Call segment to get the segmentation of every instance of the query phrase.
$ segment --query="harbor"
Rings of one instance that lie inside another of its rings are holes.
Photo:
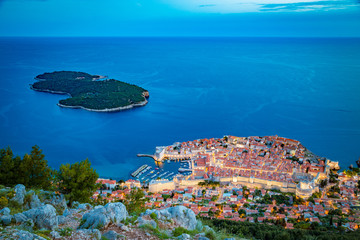
[[[160,179],[166,179],[171,181],[176,175],[180,174],[186,176],[190,175],[192,172],[190,160],[178,159],[179,158],[174,159],[170,159],[162,157],[160,162],[156,160],[156,155],[146,154],[138,154],[137,157],[147,157],[155,159],[155,163],[154,167],[149,164],[145,164],[140,167],[130,174],[133,178],[139,181],[143,184],[148,184],[150,181]]]

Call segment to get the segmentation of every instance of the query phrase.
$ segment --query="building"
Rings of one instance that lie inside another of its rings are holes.
[[[175,190],[175,185],[174,181],[170,181],[166,179],[161,179],[157,180],[153,180],[149,182],[149,192],[153,192],[154,193],[162,191],[166,189],[169,190]]]
[[[99,178],[96,182],[97,183],[103,184],[107,186],[106,187],[110,189],[114,189],[116,185],[116,180],[104,179]]]

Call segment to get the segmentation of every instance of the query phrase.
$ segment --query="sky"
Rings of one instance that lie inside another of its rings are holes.
[[[61,37],[94,36],[214,36],[242,36],[253,37],[257,36],[274,37],[360,37],[360,0],[0,0],[0,36],[57,36]]]

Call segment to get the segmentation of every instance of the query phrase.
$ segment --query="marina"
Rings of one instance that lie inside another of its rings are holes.
[[[165,155],[165,147],[157,147],[154,155],[148,154],[137,154],[138,157],[147,157],[151,158],[155,160],[155,166],[143,165],[130,175],[135,179],[138,180],[142,183],[147,185],[151,180],[162,179],[173,180],[174,176],[180,174],[186,176],[190,175],[192,173],[191,160],[190,156],[177,156],[172,154],[170,155]]]

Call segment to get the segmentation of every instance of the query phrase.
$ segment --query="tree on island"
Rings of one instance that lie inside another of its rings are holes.
[[[69,201],[70,206],[74,201],[84,202],[88,202],[93,193],[97,190],[98,186],[96,182],[99,176],[93,168],[91,168],[91,162],[87,159],[73,164],[61,165],[59,170],[57,174],[59,191],[64,194]]]

